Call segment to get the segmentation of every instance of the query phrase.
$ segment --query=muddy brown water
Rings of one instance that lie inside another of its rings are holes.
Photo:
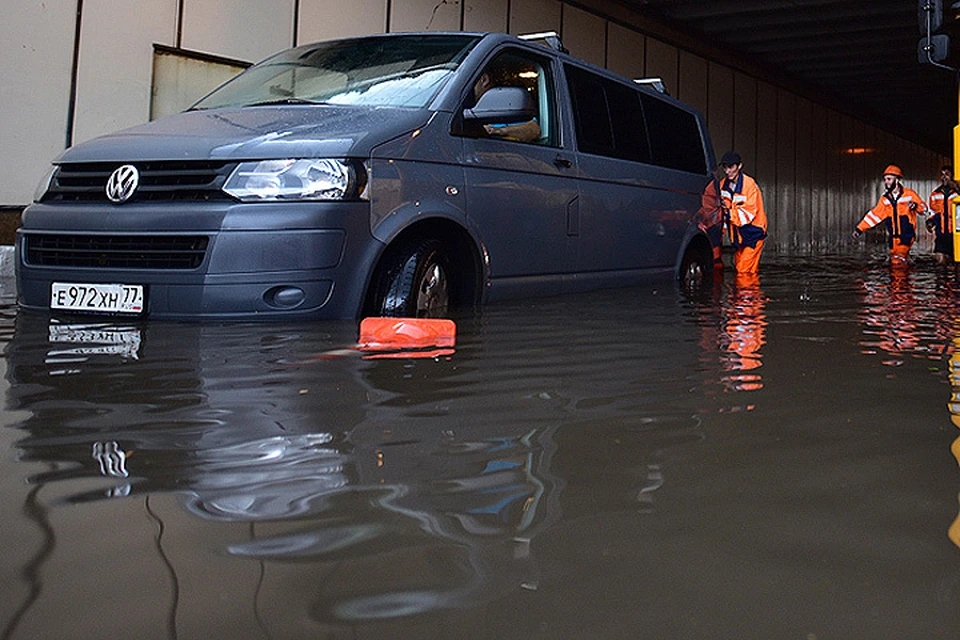
[[[366,358],[351,349],[358,336],[356,323],[196,324],[61,320],[16,311],[9,281],[0,304],[5,389],[0,466],[0,638],[800,638],[960,638],[960,550],[958,442],[960,371],[960,276],[921,255],[908,270],[892,271],[878,254],[768,258],[758,281],[737,281],[729,271],[710,294],[691,301],[667,284],[489,306],[480,317],[461,321],[454,353],[424,358]]]

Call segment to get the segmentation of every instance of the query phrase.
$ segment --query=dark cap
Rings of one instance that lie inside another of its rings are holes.
[[[724,153],[721,159],[720,164],[726,166],[731,166],[742,163],[742,160],[740,154],[734,151],[728,151]]]

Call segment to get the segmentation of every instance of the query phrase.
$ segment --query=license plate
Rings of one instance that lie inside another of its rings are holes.
[[[143,285],[59,283],[52,283],[50,308],[57,310],[78,311],[108,313],[124,313],[135,314],[142,313],[143,309],[144,290]]]

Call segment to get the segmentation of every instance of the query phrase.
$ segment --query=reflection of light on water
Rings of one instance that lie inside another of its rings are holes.
[[[127,454],[116,441],[94,442],[91,456],[99,463],[101,475],[106,477],[127,478],[129,474],[126,467]],[[131,483],[125,483],[107,491],[107,497],[125,497],[129,495],[131,490]]]
[[[858,314],[862,323],[864,338],[859,342],[863,355],[885,355],[882,365],[893,368],[904,366],[907,357],[939,360],[952,348],[951,319],[955,314],[955,285],[952,279],[943,279],[929,273],[914,273],[907,269],[892,269],[888,271],[881,270],[868,273],[862,283],[863,305]]]
[[[722,378],[725,386],[733,391],[757,391],[763,388],[762,376],[757,371],[762,365],[762,348],[766,342],[765,334],[767,323],[765,308],[766,300],[760,287],[758,274],[737,274],[734,287],[724,308],[723,330],[720,337],[720,345],[723,350],[721,366],[730,373]]]
[[[960,428],[960,353],[956,350],[960,345],[960,338],[953,338],[954,350],[949,361],[949,377],[952,390],[950,402],[947,406],[951,413],[951,419],[954,425]],[[960,512],[948,530],[948,537],[956,546],[960,547]],[[951,451],[960,465],[960,436],[951,445]]]
[[[888,270],[875,270],[867,274],[862,282],[863,304],[858,313],[864,337],[859,343],[863,355],[881,355],[883,366],[894,368],[901,367],[908,363],[907,358],[923,358],[940,362],[945,355],[949,355],[949,379],[952,391],[948,406],[953,424],[960,429],[960,356],[957,352],[960,342],[957,308],[958,291],[955,278],[943,272],[912,272],[908,267]],[[960,548],[960,513],[948,528],[948,538]],[[960,465],[960,436],[952,442],[951,451]],[[896,378],[892,370],[885,378]],[[934,366],[930,371],[939,372],[939,366]]]
[[[142,341],[140,330],[134,327],[113,325],[108,323],[86,324],[69,324],[61,323],[54,319],[48,325],[48,339],[51,346],[44,363],[64,365],[84,363],[96,356],[117,356],[125,360],[138,360]],[[50,375],[79,374],[80,368],[51,369]]]

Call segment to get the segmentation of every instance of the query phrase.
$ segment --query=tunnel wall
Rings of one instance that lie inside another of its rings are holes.
[[[944,157],[865,121],[808,91],[798,91],[748,62],[643,18],[616,1],[564,2],[557,0],[352,0],[347,5],[337,0],[159,0],[146,3],[112,0],[54,1],[8,0],[5,20],[0,21],[0,84],[6,88],[0,106],[0,162],[9,170],[0,184],[0,211],[7,215],[25,205],[52,158],[69,145],[158,116],[156,95],[175,93],[183,108],[211,88],[201,77],[174,92],[156,72],[157,47],[212,65],[219,62],[230,73],[285,47],[314,40],[369,33],[421,30],[483,30],[516,33],[556,30],[574,55],[630,77],[661,76],[671,94],[698,107],[706,116],[717,154],[732,148],[742,153],[746,171],[757,178],[770,215],[770,248],[818,251],[838,245],[879,195],[879,172],[891,161],[903,165],[908,184],[927,197]],[[211,86],[221,81],[222,72],[209,74]]]

